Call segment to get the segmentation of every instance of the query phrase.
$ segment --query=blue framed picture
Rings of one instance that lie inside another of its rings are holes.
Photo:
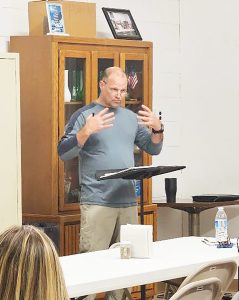
[[[65,35],[64,19],[63,14],[62,5],[58,3],[52,3],[46,2],[46,6],[48,21],[49,30],[49,34],[60,34]]]

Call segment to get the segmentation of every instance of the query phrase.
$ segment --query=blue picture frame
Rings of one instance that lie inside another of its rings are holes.
[[[46,6],[48,21],[49,33],[47,34],[56,34],[65,35],[65,30],[63,12],[62,5],[58,3],[46,2]]]

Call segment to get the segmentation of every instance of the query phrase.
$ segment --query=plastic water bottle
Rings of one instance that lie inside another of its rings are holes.
[[[218,207],[218,209],[217,213],[215,217],[215,237],[218,242],[224,242],[228,240],[228,235],[227,231],[228,225],[227,216],[225,212],[223,207]]]

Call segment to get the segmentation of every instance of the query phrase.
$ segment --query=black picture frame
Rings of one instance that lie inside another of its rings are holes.
[[[125,9],[107,8],[103,7],[102,9],[110,28],[115,39],[121,39],[138,40],[142,40],[142,38],[137,27],[131,14],[130,10]]]

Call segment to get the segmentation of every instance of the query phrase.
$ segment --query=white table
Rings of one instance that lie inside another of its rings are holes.
[[[236,247],[230,248],[219,249],[213,246],[208,246],[201,242],[202,238],[191,236],[155,242],[153,246],[153,257],[149,259],[134,259],[124,260],[120,259],[119,248],[61,257],[60,260],[64,275],[68,292],[70,297],[74,297],[128,287],[166,280],[179,277],[186,276],[197,269],[201,265],[210,262],[226,259],[235,259],[239,264],[239,255]]]

